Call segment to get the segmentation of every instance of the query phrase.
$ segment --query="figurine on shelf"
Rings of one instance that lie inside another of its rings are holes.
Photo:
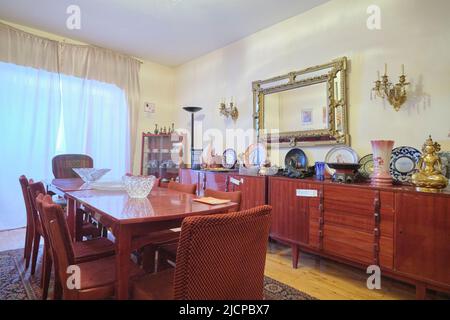
[[[155,124],[155,127],[154,134],[158,135],[157,134],[159,133],[158,126],[159,125]]]
[[[174,127],[174,123],[172,123],[171,128],[171,129],[170,133],[173,134],[175,132]]]
[[[162,134],[166,134],[167,132],[165,125],[162,132]]]
[[[418,172],[412,175],[412,182],[416,187],[417,191],[432,192],[437,192],[447,187],[448,183],[448,179],[442,174],[442,165],[440,157],[436,154],[442,149],[438,143],[433,141],[430,135],[423,146],[422,150],[423,154],[420,159],[417,165]]]

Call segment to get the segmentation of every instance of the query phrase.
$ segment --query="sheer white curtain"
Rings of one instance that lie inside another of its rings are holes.
[[[52,178],[51,169],[51,158],[57,154],[64,153],[83,153],[93,156],[95,166],[112,169],[111,178],[118,178],[133,167],[131,162],[136,138],[136,112],[139,101],[139,74],[140,62],[132,58],[104,49],[88,46],[76,46],[44,39],[0,23],[0,128],[2,136],[0,142],[0,230],[25,226],[26,217],[18,179],[22,173],[36,180]]]
[[[59,153],[69,153],[88,154],[93,158],[95,167],[112,169],[105,179],[118,179],[128,172],[130,166],[129,129],[128,112],[125,92],[117,86],[99,81],[82,79],[77,77],[61,75],[62,109],[61,138],[58,145]]]

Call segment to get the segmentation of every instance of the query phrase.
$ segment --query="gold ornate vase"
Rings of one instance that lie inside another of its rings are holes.
[[[442,165],[440,157],[437,154],[441,148],[437,142],[433,142],[431,136],[429,136],[422,148],[423,155],[421,157],[417,165],[418,172],[412,176],[412,182],[416,187],[417,191],[430,192],[438,192],[446,188],[448,184],[448,180],[442,173]]]
[[[373,151],[374,171],[371,179],[372,185],[377,186],[392,186],[392,178],[390,174],[389,168],[394,141],[390,140],[375,140],[371,142]]]

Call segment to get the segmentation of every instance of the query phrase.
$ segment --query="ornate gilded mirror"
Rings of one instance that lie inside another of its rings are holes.
[[[280,146],[304,146],[342,144],[349,144],[349,138],[347,124],[347,94],[346,80],[347,58],[343,57],[324,64],[264,80],[253,82],[254,106],[254,128],[258,131],[258,140],[269,143],[280,143]]]

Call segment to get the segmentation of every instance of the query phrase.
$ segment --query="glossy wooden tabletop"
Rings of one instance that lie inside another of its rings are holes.
[[[80,178],[69,178],[67,179],[54,179],[49,183],[47,183],[47,184],[51,190],[59,191],[65,193],[71,191],[84,190],[88,190],[92,188],[87,184]]]
[[[236,208],[237,204],[232,202],[220,205],[209,205],[193,201],[197,196],[167,189],[158,187],[153,189],[149,196],[144,199],[131,199],[125,191],[109,191],[93,190],[71,191],[65,195],[77,202],[94,209],[96,213],[106,214],[114,220],[122,224],[138,223],[178,219],[190,215],[205,214],[223,212]]]

